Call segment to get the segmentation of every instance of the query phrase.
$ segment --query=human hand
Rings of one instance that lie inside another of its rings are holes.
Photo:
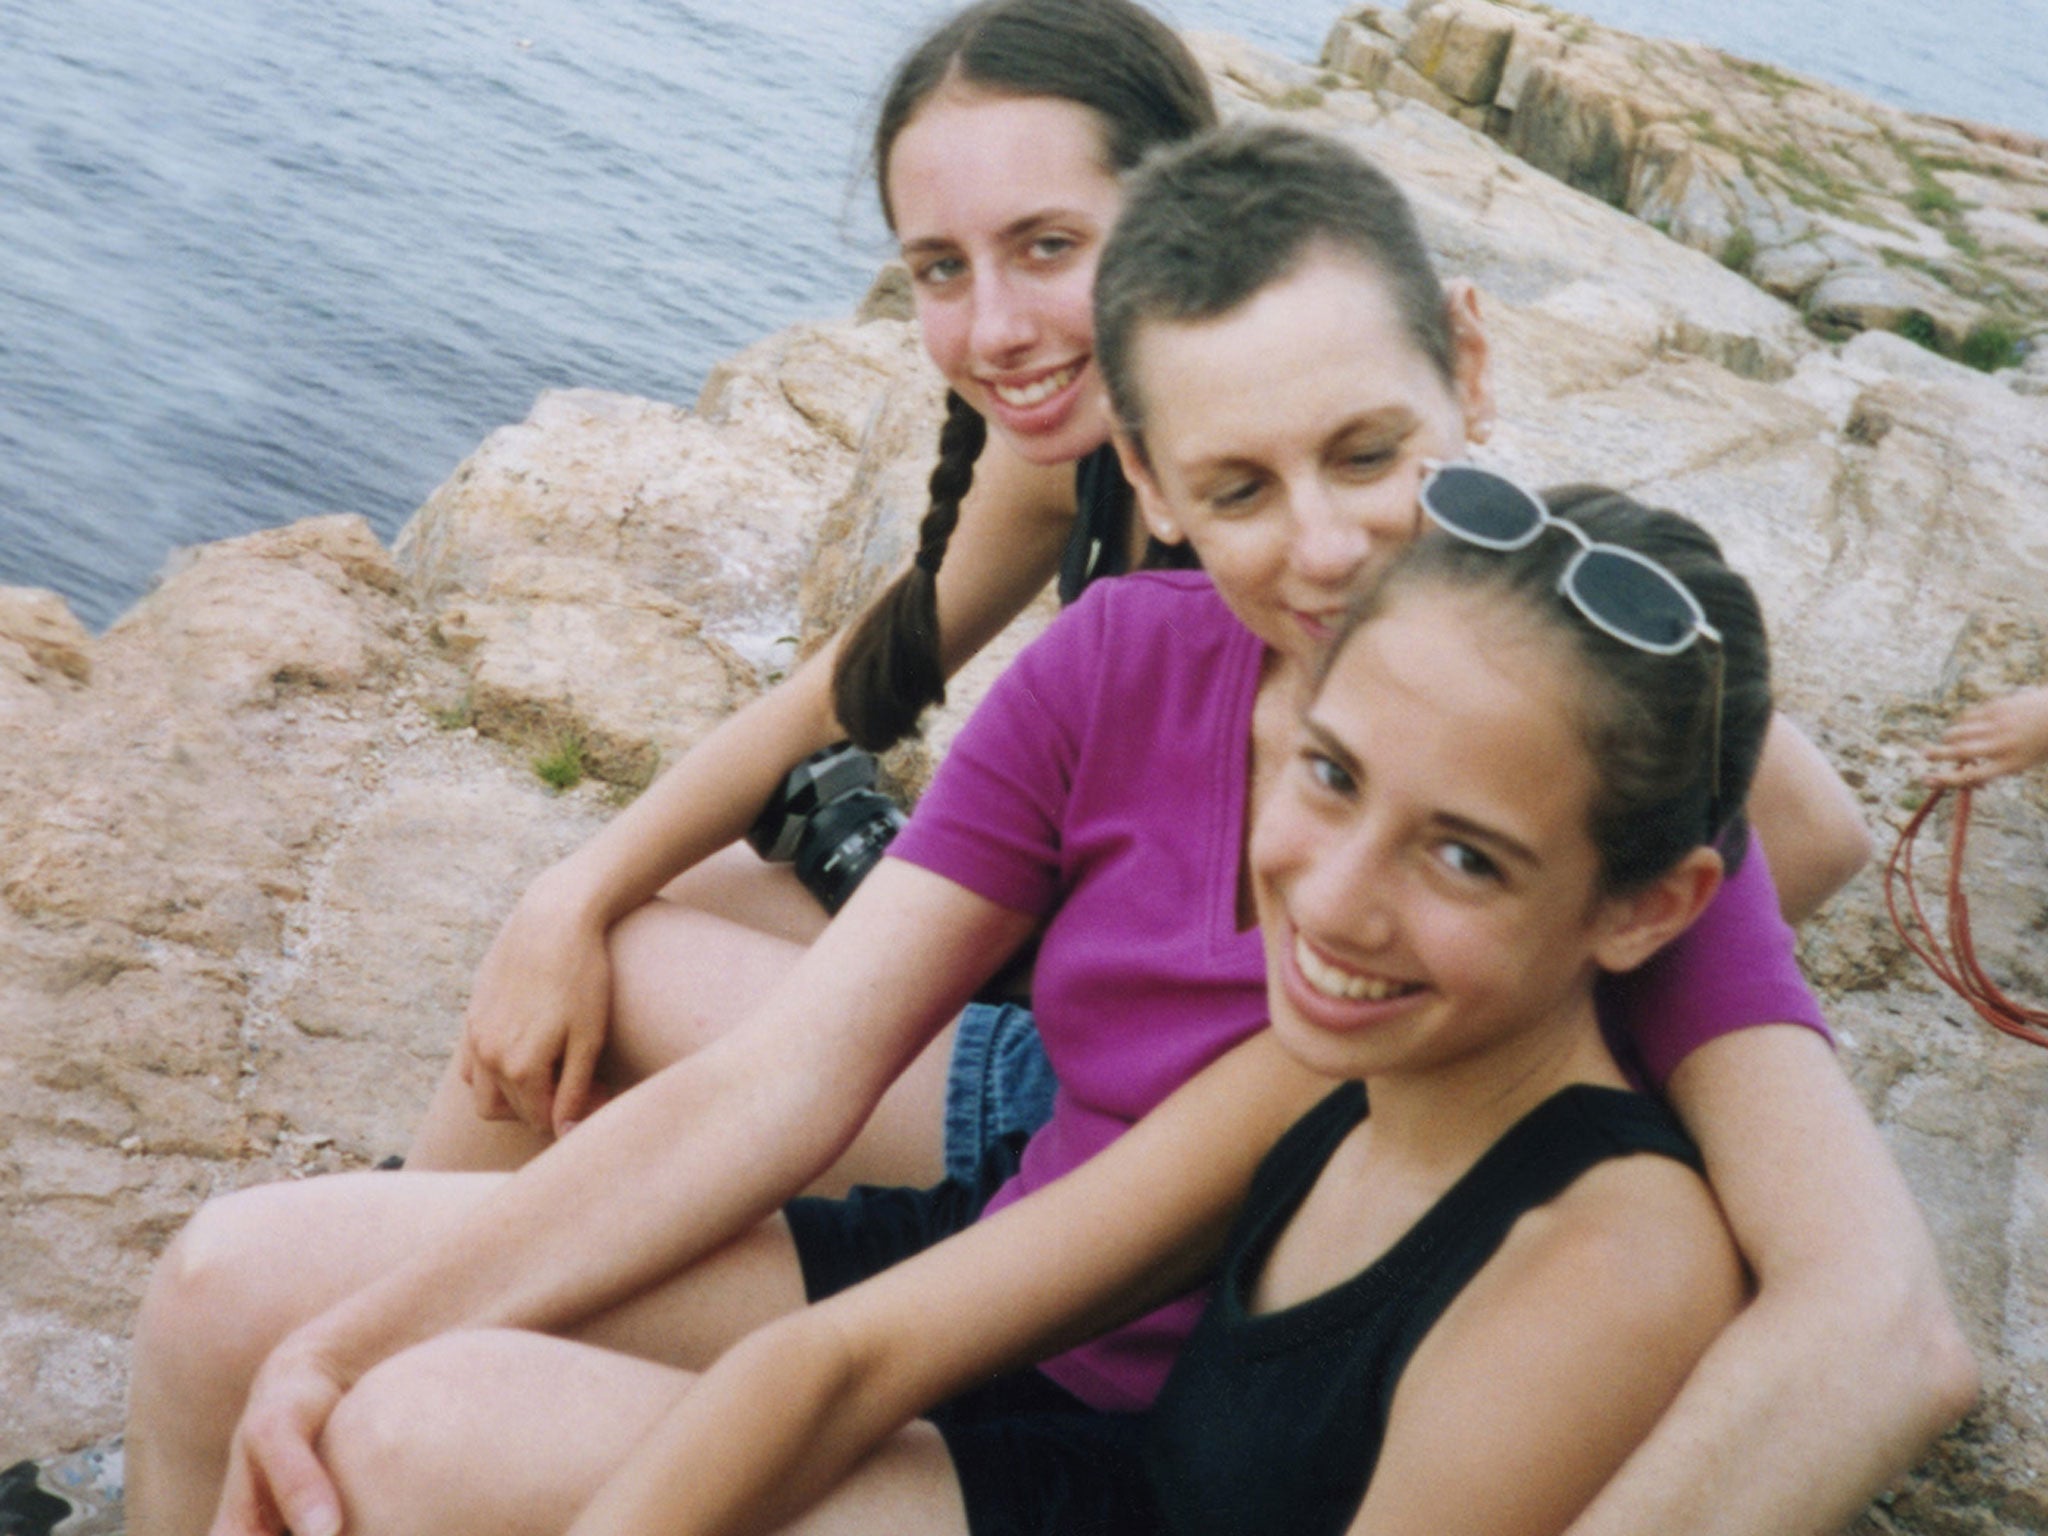
[[[230,1441],[227,1473],[210,1536],[338,1536],[342,1523],[340,1495],[313,1447],[346,1389],[341,1380],[310,1351],[297,1348],[288,1339],[268,1358],[253,1380],[243,1413]]]
[[[1927,754],[1931,764],[1926,781],[1937,787],[1971,787],[2024,770],[2048,759],[2048,687],[2034,687],[1973,707],[1953,722]]]
[[[473,1090],[478,1116],[490,1120],[518,1119],[537,1131],[558,1136],[597,1107],[604,1094],[593,1078],[606,1035],[611,1003],[610,959],[602,926],[577,917],[555,898],[544,875],[522,896],[486,954],[473,983],[459,1051],[460,1071]]]

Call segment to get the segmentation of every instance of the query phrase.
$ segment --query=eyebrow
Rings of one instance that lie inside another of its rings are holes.
[[[1497,827],[1444,811],[1435,811],[1430,818],[1431,825],[1460,838],[1476,842],[1527,868],[1539,868],[1541,861],[1534,851]],[[1367,776],[1361,762],[1338,738],[1311,716],[1304,716],[1303,726],[1318,748],[1356,781],[1363,783]]]
[[[1398,439],[1404,440],[1418,430],[1421,424],[1420,417],[1407,405],[1396,402],[1360,412],[1344,419],[1322,439],[1325,445],[1365,431],[1389,432]],[[1183,476],[1255,462],[1255,457],[1237,453],[1225,453],[1207,457],[1198,457],[1182,462],[1180,469]]]

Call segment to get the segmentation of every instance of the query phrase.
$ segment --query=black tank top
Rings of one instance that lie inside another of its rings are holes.
[[[1172,1536],[1339,1536],[1355,1517],[1370,1482],[1399,1375],[1423,1337],[1497,1248],[1520,1215],[1554,1198],[1586,1170],[1607,1159],[1647,1150],[1700,1167],[1699,1154],[1662,1104],[1641,1095],[1586,1084],[1565,1088],[1521,1119],[1374,1265],[1330,1290],[1279,1312],[1250,1317],[1245,1308],[1272,1246],[1340,1143],[1367,1113],[1362,1085],[1352,1082],[1335,1091],[1286,1135],[1262,1165],[1235,1230],[1213,1298],[1169,1378],[1148,1427],[1145,1455],[1150,1485]]]

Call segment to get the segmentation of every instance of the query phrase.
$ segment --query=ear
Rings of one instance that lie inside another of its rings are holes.
[[[1173,514],[1143,451],[1123,427],[1112,428],[1111,439],[1125,477],[1134,489],[1139,513],[1152,537],[1162,544],[1179,544],[1185,536]]]
[[[1691,925],[1717,892],[1725,871],[1719,852],[1701,845],[1686,855],[1673,869],[1641,889],[1623,895],[1603,899],[1595,917],[1594,960],[1605,971],[1622,972],[1636,968]]]
[[[1470,280],[1460,278],[1446,284],[1447,315],[1452,342],[1453,386],[1463,415],[1466,438],[1471,443],[1482,443],[1490,437],[1497,413],[1490,372],[1490,349],[1480,312],[1478,290]]]

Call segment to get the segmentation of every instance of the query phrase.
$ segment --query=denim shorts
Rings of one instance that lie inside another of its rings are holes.
[[[945,1176],[966,1183],[974,1180],[989,1150],[1013,1135],[1034,1133],[1051,1115],[1056,1082],[1030,1010],[1018,1004],[974,1002],[963,1011],[957,1027],[946,1089],[944,1136]]]

